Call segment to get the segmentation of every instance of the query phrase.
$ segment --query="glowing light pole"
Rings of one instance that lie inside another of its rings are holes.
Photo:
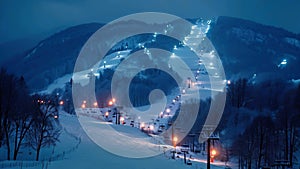
[[[109,114],[109,112],[106,112],[105,115],[106,118],[108,118]]]
[[[176,147],[176,146],[178,139],[174,134],[174,126],[173,125],[175,124],[172,124],[172,133],[171,138],[172,136],[172,142],[174,149],[172,152],[173,154],[172,158],[175,159]]]
[[[120,121],[123,126],[125,119],[124,117],[120,117]]]
[[[116,112],[114,113],[116,113],[115,120],[115,124],[120,124],[120,117],[121,119],[120,113],[116,106],[115,106],[116,100],[115,98],[111,98],[113,99],[109,100],[108,104],[109,106],[113,106],[116,108]]]
[[[214,162],[214,158],[217,153],[218,152],[214,149],[212,149],[211,154],[211,162]]]
[[[94,102],[93,105],[96,109],[98,106],[98,102]]]
[[[209,137],[207,141],[207,169],[210,169],[211,155],[214,159],[214,157],[216,154],[216,150],[213,149],[211,153],[210,146],[211,148],[210,143],[210,141],[213,140],[219,140],[219,138],[217,137]]]

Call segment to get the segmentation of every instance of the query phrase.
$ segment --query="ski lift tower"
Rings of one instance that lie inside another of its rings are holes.
[[[212,125],[204,125],[200,134],[200,140],[207,140],[207,169],[210,169],[211,156],[211,152],[210,147],[212,139],[213,141],[215,140],[219,140],[219,135],[220,134],[212,132],[216,129],[216,126]]]

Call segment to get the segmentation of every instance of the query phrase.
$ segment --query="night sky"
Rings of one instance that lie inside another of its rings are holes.
[[[105,23],[126,15],[138,12],[163,12],[173,14],[185,18],[199,18],[197,17],[209,18],[223,15],[247,19],[265,24],[283,28],[296,33],[300,33],[300,24],[298,23],[300,16],[300,1],[296,0],[276,1],[278,0],[250,0],[248,1],[238,0],[164,0],[88,0],[84,1],[80,0],[0,0],[0,43],[25,38],[32,36],[40,35],[45,37],[65,28],[71,26],[84,23],[95,22]]]

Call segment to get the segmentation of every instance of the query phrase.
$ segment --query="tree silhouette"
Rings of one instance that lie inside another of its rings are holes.
[[[46,146],[55,145],[58,140],[59,142],[60,128],[59,126],[55,121],[54,115],[58,112],[56,105],[53,100],[55,100],[53,97],[49,96],[42,96],[36,95],[34,96],[35,104],[35,114],[33,124],[30,130],[30,144],[36,151],[36,161],[40,160],[39,159],[40,153],[41,148]]]

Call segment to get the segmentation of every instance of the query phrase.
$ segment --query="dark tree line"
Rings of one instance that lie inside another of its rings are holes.
[[[279,80],[270,80],[257,84],[250,83],[245,79],[240,79],[227,86],[229,87],[228,94],[230,106],[240,109],[241,107],[252,110],[258,114],[253,116],[255,117],[248,126],[234,141],[231,148],[232,154],[238,157],[239,161],[239,168],[245,168],[249,169],[254,168],[260,168],[264,166],[271,166],[283,160],[288,167],[292,168],[295,160],[299,160],[294,154],[298,149],[300,142],[299,136],[300,136],[299,130],[300,128],[300,110],[299,106],[300,92],[300,84],[295,84],[291,82],[286,82]]]
[[[228,93],[228,98],[232,106],[235,107],[239,108],[246,105],[247,100],[246,95],[246,89],[248,84],[247,83],[247,79],[238,79],[238,80],[230,84],[227,89]]]
[[[166,94],[171,94],[172,90],[176,89],[177,85],[176,81],[169,75],[165,72],[157,69],[147,69],[140,72],[133,78],[129,76],[128,78],[124,75],[114,75],[114,69],[105,69],[100,74],[98,78],[91,76],[90,79],[95,78],[95,91],[98,103],[101,107],[106,105],[111,98],[111,85],[113,76],[120,76],[118,81],[118,85],[122,85],[126,82],[130,82],[129,89],[129,95],[130,101],[134,107],[144,106],[149,104],[149,95],[153,89],[160,89]],[[73,83],[74,87],[78,92],[83,91],[88,91],[84,88],[90,88],[90,85],[82,86],[79,84]],[[93,100],[89,100],[92,93],[80,93],[81,98],[84,98],[89,103],[93,103]],[[82,100],[77,101],[75,96],[75,106],[80,107]],[[126,98],[120,98],[124,96],[119,96],[118,100],[126,100]],[[174,77],[178,77],[177,73],[172,71]],[[113,90],[119,90],[118,88]],[[127,92],[126,90],[121,92]],[[151,62],[148,61],[144,63]]]
[[[53,116],[56,111],[57,114],[57,104],[55,104],[55,98],[53,95],[45,96],[41,96],[37,95],[31,96],[29,92],[23,77],[19,78],[6,72],[6,70],[2,69],[0,71],[0,148],[7,152],[7,160],[16,160],[22,148],[29,147],[29,145],[36,150],[36,160],[39,160],[39,153],[42,147],[53,145],[58,141],[59,131],[59,127],[55,123]]]
[[[61,98],[64,102],[63,110],[68,113],[71,114],[75,114],[75,110],[72,97],[72,91],[73,79],[69,79],[71,80],[65,84],[65,89],[64,93]]]

